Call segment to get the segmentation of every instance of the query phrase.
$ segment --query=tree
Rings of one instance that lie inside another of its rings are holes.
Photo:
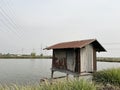
[[[41,53],[40,55],[42,58],[43,54],[43,53]]]
[[[35,54],[37,53],[33,52],[32,51],[31,56],[35,57],[37,55]]]

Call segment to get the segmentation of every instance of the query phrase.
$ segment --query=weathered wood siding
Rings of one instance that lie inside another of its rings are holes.
[[[97,69],[97,65],[96,56],[96,49],[94,47],[93,52],[93,65],[94,73]]]
[[[86,51],[87,55],[87,57],[86,55],[87,59],[87,72],[93,72],[93,49],[92,45],[87,45],[86,48],[87,53]]]
[[[66,51],[64,50],[53,50],[53,57],[52,66],[53,68],[66,69]]]
[[[54,49],[53,51],[53,55],[52,68],[63,69],[63,70],[67,70],[78,73],[87,72],[92,72],[96,70],[96,51],[93,47],[92,45],[86,45],[86,46],[80,49],[81,48],[71,49]]]
[[[81,49],[80,53],[81,52],[80,54],[81,58],[80,56],[81,64],[81,72],[93,72],[93,49],[92,45],[88,45],[83,48],[81,48]]]
[[[53,68],[61,69],[68,70],[74,72],[80,72],[80,55],[79,57],[80,53],[80,49],[61,49],[63,50],[58,49],[54,49],[53,52],[52,69]]]
[[[74,49],[70,49],[68,50],[67,51],[67,69],[74,72],[75,70],[75,50]]]
[[[86,54],[85,51],[86,53],[86,48],[85,47],[81,48],[80,53],[81,58],[80,56],[81,63],[80,67],[81,65],[81,72],[86,72],[86,62],[87,64],[86,60],[87,62],[86,58]]]

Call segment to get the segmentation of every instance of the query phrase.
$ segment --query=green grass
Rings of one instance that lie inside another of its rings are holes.
[[[47,82],[41,85],[31,86],[30,85],[24,86],[20,86],[14,85],[10,86],[4,85],[6,86],[0,86],[0,90],[96,90],[96,89],[95,85],[89,82],[82,80],[75,80],[73,81],[64,81],[63,83],[63,81],[52,84],[51,84]]]
[[[97,57],[97,61],[104,62],[120,62],[120,58],[118,57]]]
[[[111,68],[113,69],[110,69],[99,71],[93,74],[93,80],[95,80],[97,82],[105,84],[109,84],[116,85],[120,86],[120,68],[114,69],[116,68]]]

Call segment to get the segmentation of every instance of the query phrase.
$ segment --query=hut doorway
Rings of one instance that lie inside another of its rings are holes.
[[[75,72],[81,73],[80,72],[80,49],[75,49]]]
[[[67,51],[67,69],[74,72],[80,73],[80,49],[71,49]]]

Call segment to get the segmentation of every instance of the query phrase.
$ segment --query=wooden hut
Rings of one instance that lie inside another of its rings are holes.
[[[77,75],[78,76],[82,73],[86,73],[95,72],[97,70],[96,57],[96,52],[102,52],[106,51],[100,43],[95,39],[90,39],[86,40],[76,41],[69,42],[65,42],[56,44],[46,48],[47,50],[52,49],[53,49],[52,67],[51,69],[52,73],[51,76],[53,79],[53,75],[54,71],[58,71],[66,73],[67,75],[70,74],[74,75],[75,76]]]

